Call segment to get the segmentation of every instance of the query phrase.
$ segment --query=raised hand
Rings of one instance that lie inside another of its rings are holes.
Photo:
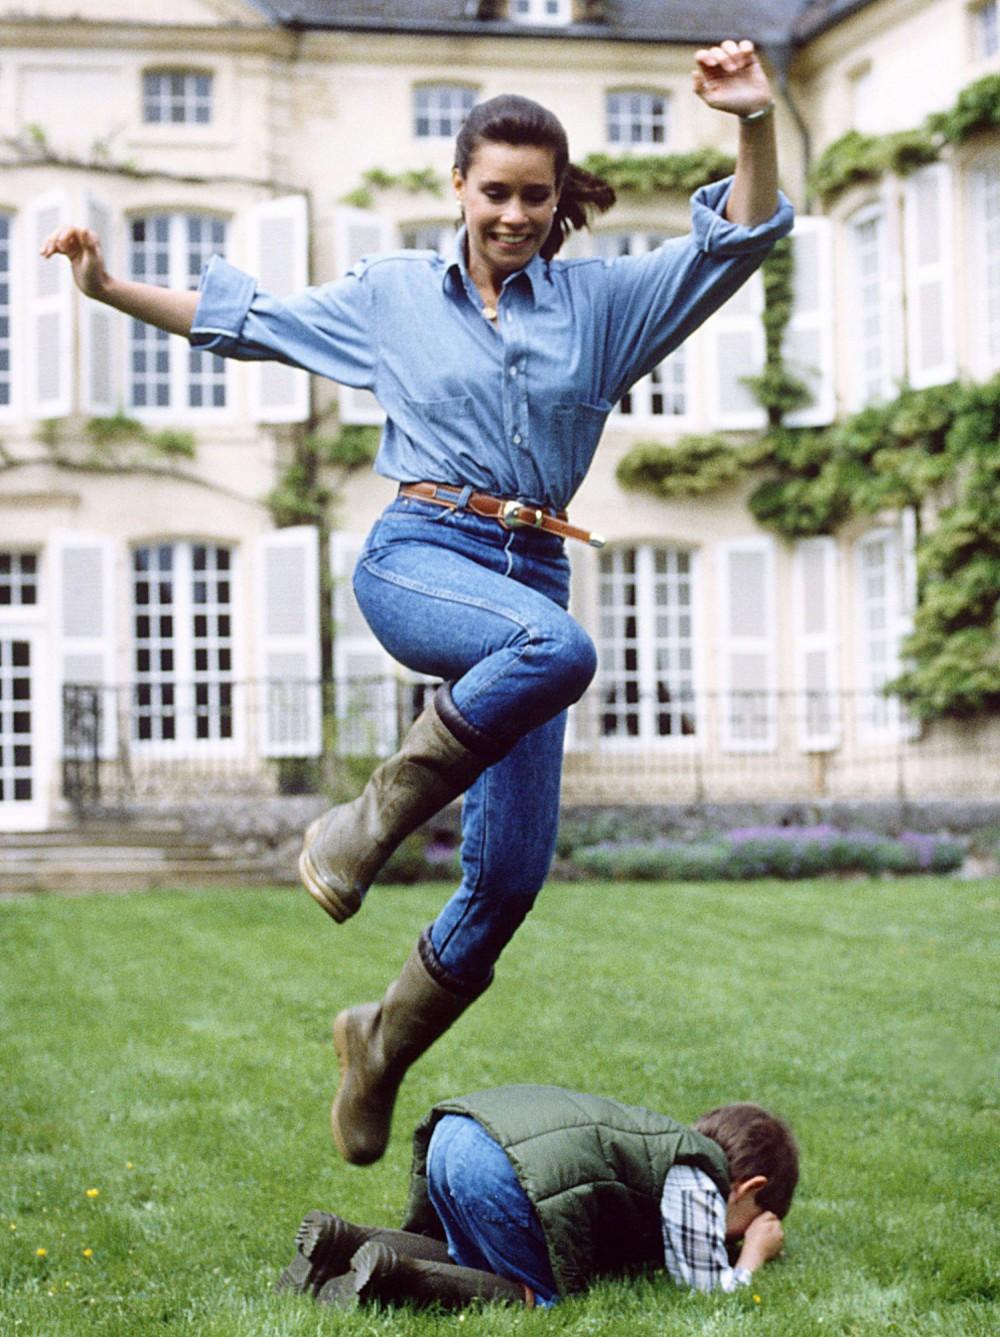
[[[105,267],[99,239],[96,233],[86,228],[74,225],[60,228],[47,237],[40,250],[41,257],[48,258],[58,255],[66,255],[72,266],[74,280],[81,291],[89,297],[100,298],[105,294],[109,285],[109,278]]]
[[[768,106],[772,100],[769,82],[757,56],[753,42],[728,40],[717,46],[698,50],[695,54],[696,65],[692,77],[694,92],[711,107],[718,110],[744,116]]]

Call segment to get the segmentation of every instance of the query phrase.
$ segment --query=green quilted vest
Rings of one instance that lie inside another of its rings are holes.
[[[403,1228],[440,1236],[441,1228],[427,1194],[426,1165],[428,1147],[436,1120],[449,1113],[472,1116],[503,1147],[541,1223],[555,1280],[562,1295],[583,1290],[600,1275],[630,1272],[664,1263],[660,1203],[666,1173],[676,1162],[693,1165],[707,1173],[727,1197],[730,1181],[725,1157],[718,1144],[667,1116],[598,1096],[575,1093],[557,1087],[524,1085],[492,1089],[437,1104],[416,1130],[410,1196]]]

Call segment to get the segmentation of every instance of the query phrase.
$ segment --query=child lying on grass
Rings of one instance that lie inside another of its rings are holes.
[[[278,1288],[311,1293],[321,1303],[347,1307],[363,1302],[435,1304],[456,1308],[476,1298],[547,1307],[603,1278],[663,1265],[676,1282],[703,1291],[731,1291],[748,1282],[753,1271],[779,1253],[784,1239],[781,1221],[789,1209],[798,1177],[798,1148],[786,1123],[753,1104],[725,1105],[702,1116],[690,1127],[652,1111],[555,1087],[523,1085],[488,1090],[436,1105],[415,1132],[410,1198],[401,1231],[357,1226],[327,1212],[311,1211],[298,1228],[295,1257],[279,1278]],[[743,1241],[733,1266],[726,1250]]]

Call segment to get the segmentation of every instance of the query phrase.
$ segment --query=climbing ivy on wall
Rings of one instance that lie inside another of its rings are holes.
[[[852,130],[833,142],[818,159],[810,175],[810,188],[827,204],[852,185],[876,181],[889,172],[904,176],[939,158],[946,145],[961,144],[974,135],[1000,126],[1000,74],[990,74],[963,89],[951,109],[929,115],[917,128],[881,135],[866,135]]]
[[[378,447],[379,429],[375,426],[343,425],[335,432],[303,432],[293,444],[291,456],[267,501],[277,528],[298,524],[314,524],[325,530],[329,511],[338,487],[349,474],[372,463]]]
[[[713,148],[703,148],[692,152],[660,155],[609,155],[605,153],[593,153],[584,158],[580,165],[604,179],[620,193],[639,195],[650,195],[666,191],[692,192],[702,186],[726,177],[733,172],[735,165],[733,157]]]

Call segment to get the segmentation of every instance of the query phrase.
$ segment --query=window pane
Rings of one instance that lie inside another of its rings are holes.
[[[212,120],[213,75],[191,71],[147,71],[143,77],[143,119],[145,123],[206,124]]]
[[[669,100],[665,94],[636,90],[611,92],[606,95],[606,136],[609,143],[644,144],[665,144],[669,136],[668,113]]]
[[[475,103],[475,88],[461,85],[424,85],[414,89],[413,96],[414,133],[417,138],[453,138],[457,133],[464,119]]]
[[[601,733],[606,737],[632,738],[648,740],[692,736],[697,732],[691,619],[678,616],[681,605],[691,601],[691,566],[689,553],[675,549],[642,547],[602,552],[599,569],[599,594],[601,606],[599,687],[601,703]]]

